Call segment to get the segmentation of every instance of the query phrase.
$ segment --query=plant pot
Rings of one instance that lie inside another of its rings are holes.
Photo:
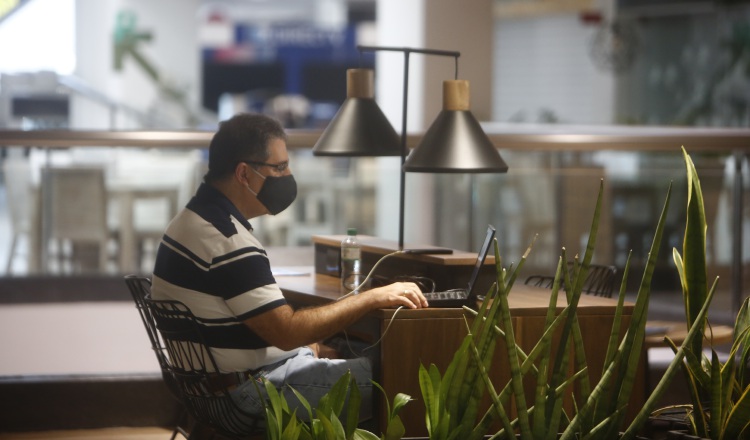
[[[642,435],[649,440],[711,440],[691,435],[689,430],[689,426],[687,422],[687,417],[684,410],[677,410],[650,417],[643,429]]]

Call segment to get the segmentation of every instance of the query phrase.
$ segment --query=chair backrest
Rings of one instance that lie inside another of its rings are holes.
[[[587,294],[611,298],[613,293],[617,270],[615,266],[611,266],[590,264],[582,288],[582,292]],[[552,288],[555,276],[546,275],[532,275],[527,277],[524,283],[529,285],[546,288]],[[573,275],[574,267],[574,263],[570,262],[568,266],[571,278]]]
[[[126,284],[132,296],[143,323],[161,370],[163,378],[169,390],[178,400],[182,400],[182,394],[179,386],[171,371],[169,361],[166,350],[158,332],[154,319],[150,312],[150,308],[147,306],[146,301],[150,294],[151,283],[149,278],[133,275],[126,275],[125,280]]]
[[[524,284],[538,287],[547,288],[552,288],[555,276],[539,275],[531,275],[526,278]]]
[[[145,301],[167,352],[168,369],[174,376],[180,387],[183,402],[193,418],[226,436],[239,438],[261,432],[263,416],[257,416],[246,412],[237,406],[226,386],[221,385],[221,374],[209,346],[205,342],[200,323],[187,306],[178,301],[168,300],[154,300],[147,296]]]
[[[45,196],[45,205],[49,208],[47,220],[48,238],[101,243],[108,238],[107,215],[107,196],[104,178],[104,169],[99,167],[50,167],[42,170],[42,176],[44,184],[43,191],[50,191]]]
[[[615,266],[606,265],[590,264],[583,285],[583,292],[592,295],[611,298],[613,293],[617,270]],[[571,272],[571,276],[574,269],[574,263],[569,261],[568,266]]]

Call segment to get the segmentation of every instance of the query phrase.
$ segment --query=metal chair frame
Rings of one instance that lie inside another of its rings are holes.
[[[167,370],[178,383],[183,402],[193,419],[200,425],[208,427],[221,436],[234,439],[244,439],[264,433],[264,418],[247,412],[236,405],[227,386],[217,386],[216,376],[221,374],[210,348],[205,341],[199,321],[185,304],[172,300],[155,300],[147,296],[145,302],[167,353]]]
[[[179,401],[182,406],[182,414],[172,432],[171,440],[174,440],[178,433],[188,439],[191,430],[189,427],[190,423],[183,423],[187,419],[186,409],[183,403],[183,397],[178,382],[171,373],[165,347],[162,343],[154,320],[146,303],[146,299],[150,294],[150,289],[151,283],[149,278],[132,275],[126,275],[125,281],[132,296],[145,328],[151,344],[152,349],[156,355],[162,374],[163,379],[172,395]]]
[[[613,293],[617,270],[615,266],[590,264],[583,285],[582,291],[587,294],[611,298]],[[546,288],[552,288],[555,276],[547,275],[529,275],[523,283],[529,285]],[[575,267],[574,262],[568,262],[568,268],[572,278]]]

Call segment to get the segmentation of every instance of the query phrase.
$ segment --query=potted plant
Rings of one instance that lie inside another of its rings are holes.
[[[504,268],[496,243],[495,248],[497,279],[478,311],[465,308],[475,318],[468,328],[467,336],[442,376],[434,365],[420,368],[420,384],[426,411],[427,428],[431,439],[478,439],[488,434],[493,423],[499,421],[501,428],[492,438],[553,439],[587,438],[591,439],[634,438],[644,425],[674,375],[687,350],[702,333],[698,322],[705,319],[713,290],[708,291],[695,316],[696,324],[691,326],[686,340],[676,351],[675,359],[632,423],[623,428],[625,412],[634,383],[642,349],[651,280],[663,232],[671,191],[671,187],[658,223],[627,331],[621,338],[619,334],[629,262],[625,268],[601,379],[596,383],[591,383],[576,313],[582,287],[594,250],[602,199],[602,183],[599,193],[586,250],[580,262],[576,258],[572,274],[564,268],[568,259],[564,248],[559,261],[546,318],[544,335],[527,354],[516,344],[507,297],[531,248],[527,250],[516,267]],[[488,372],[492,367],[493,354],[499,339],[504,343],[511,380],[498,389],[491,381]],[[561,313],[556,314],[557,295],[563,285],[568,305]],[[533,381],[535,391],[530,402],[524,389],[524,381]],[[491,401],[489,409],[480,414],[480,404],[486,393]],[[569,415],[564,408],[565,399],[574,399],[573,412]],[[551,341],[556,332],[558,336],[555,350]],[[574,374],[566,374],[572,361]],[[515,408],[515,417],[511,419],[511,408]],[[574,394],[571,390],[574,385],[578,388]]]
[[[388,423],[384,434],[380,437],[369,431],[358,427],[361,398],[360,391],[351,373],[347,372],[341,377],[327,394],[323,396],[314,409],[304,397],[291,387],[293,392],[307,412],[307,421],[303,421],[297,416],[296,411],[291,411],[285,398],[270,381],[262,379],[268,397],[265,405],[266,438],[270,440],[379,440],[396,440],[404,437],[404,427],[397,413],[411,400],[410,396],[400,393],[394,397],[392,408],[389,403],[387,410]],[[375,382],[376,387],[385,395],[385,391]]]
[[[576,314],[583,283],[593,256],[602,201],[603,182],[600,187],[587,245],[582,259],[575,258],[573,272],[567,270],[567,254],[564,248],[558,263],[542,336],[527,354],[516,342],[508,301],[508,295],[531,249],[527,249],[516,267],[505,268],[495,242],[496,280],[477,311],[467,308],[467,334],[443,375],[434,365],[420,368],[419,381],[426,412],[426,423],[430,439],[518,438],[523,439],[634,439],[640,433],[679,368],[687,367],[695,384],[703,384],[710,377],[712,398],[721,391],[740,397],[731,406],[725,425],[742,433],[741,425],[749,420],[750,400],[745,369],[747,365],[750,316],[746,302],[738,318],[736,341],[732,354],[741,353],[739,367],[731,356],[727,366],[711,361],[709,375],[694,355],[701,339],[708,309],[716,288],[691,290],[687,336],[680,347],[674,346],[675,358],[632,422],[624,426],[625,413],[641,359],[651,281],[663,232],[671,194],[671,186],[658,222],[627,330],[620,336],[626,285],[629,274],[629,259],[625,267],[601,377],[593,384],[589,375],[581,331]],[[355,383],[351,382],[350,406],[344,423],[340,419],[351,378],[346,374],[314,411],[300,395],[311,422],[306,424],[299,421],[270,383],[265,384],[269,398],[266,413],[269,425],[268,438],[324,438],[328,439],[377,438],[373,433],[356,428],[359,394]],[[688,155],[684,152],[691,188],[688,205],[690,227],[685,230],[684,259],[677,259],[683,286],[691,286],[705,278],[691,276],[701,266],[700,235],[695,233],[696,217],[699,232],[704,221],[696,210],[702,209],[699,184]],[[411,399],[400,393],[388,409],[389,423],[382,438],[397,439],[405,435],[397,412]],[[494,351],[502,340],[511,379],[499,388],[490,380]],[[557,296],[565,294],[568,305],[557,314]],[[534,383],[534,391],[527,401],[527,383]],[[489,408],[483,409],[481,403],[489,395]],[[494,423],[499,423],[500,429],[492,433]],[[568,373],[570,364],[574,366],[573,373]],[[704,412],[698,405],[692,410]],[[718,423],[717,418],[705,424]]]
[[[750,380],[747,369],[750,361],[750,297],[743,302],[735,320],[733,342],[727,360],[723,363],[711,345],[710,356],[704,352],[703,338],[696,338],[686,349],[686,354],[682,366],[691,400],[689,404],[676,406],[684,411],[685,431],[692,435],[714,440],[727,439],[750,438]],[[706,234],[707,226],[701,185],[695,166],[683,147],[683,155],[686,163],[688,188],[687,217],[682,256],[675,248],[673,256],[680,278],[685,310],[685,316],[688,326],[697,325],[702,334],[706,329],[707,320],[699,315],[699,305],[706,301],[708,294],[716,288],[718,276],[713,282],[709,291],[706,260]],[[675,344],[666,337],[668,345],[675,349]]]

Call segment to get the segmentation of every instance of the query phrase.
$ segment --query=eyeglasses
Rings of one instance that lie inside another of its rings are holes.
[[[289,166],[289,162],[287,161],[276,164],[266,163],[267,162],[249,161],[244,161],[244,160],[240,162],[253,165],[269,167],[273,169],[278,173],[282,173],[287,170]]]

